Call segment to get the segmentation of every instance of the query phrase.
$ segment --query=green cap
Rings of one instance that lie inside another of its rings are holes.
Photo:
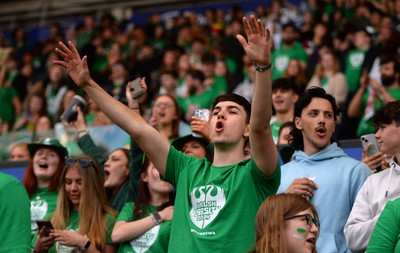
[[[46,138],[37,143],[32,143],[28,144],[28,149],[32,158],[34,158],[33,157],[38,149],[43,148],[48,148],[53,149],[59,154],[62,159],[67,156],[68,156],[68,152],[66,148],[56,139],[50,138]]]

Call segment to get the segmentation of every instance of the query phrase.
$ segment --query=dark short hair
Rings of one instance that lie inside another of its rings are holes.
[[[383,56],[382,58],[381,56],[380,62],[380,66],[385,65],[385,64],[393,62],[394,63],[394,67],[395,73],[399,73],[400,71],[400,65],[399,61],[396,56]]]
[[[376,112],[373,118],[373,121],[376,127],[378,127],[383,124],[390,124],[394,121],[399,127],[400,123],[400,101],[394,101],[388,103],[383,107]]]
[[[337,105],[334,97],[326,92],[323,88],[317,87],[312,87],[306,90],[299,98],[295,105],[294,112],[294,117],[301,117],[302,112],[304,108],[308,106],[311,102],[313,98],[320,98],[325,99],[329,101],[332,106],[335,122],[340,113],[340,109]],[[295,150],[303,150],[304,148],[303,138],[301,130],[294,127],[290,134],[294,137],[291,145]]]
[[[198,70],[189,70],[187,74],[193,78],[193,79],[201,81],[203,83],[205,79],[205,77],[202,71]]]
[[[216,105],[220,102],[229,101],[234,102],[242,106],[244,109],[246,113],[246,123],[249,123],[250,121],[251,109],[251,104],[242,96],[232,93],[228,93],[219,96],[215,98],[212,104],[211,111],[213,111]]]
[[[275,80],[274,80],[272,84],[272,92],[274,92],[276,90],[280,90],[287,91],[292,90],[294,93],[299,95],[299,90],[297,86],[292,79],[286,78],[280,78]]]

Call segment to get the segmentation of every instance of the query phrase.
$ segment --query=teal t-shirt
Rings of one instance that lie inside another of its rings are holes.
[[[31,221],[31,231],[32,235],[36,234],[38,228],[36,222],[37,220],[41,220],[45,219],[46,215],[54,212],[56,207],[58,195],[57,191],[49,191],[47,187],[37,188],[32,195],[30,199],[31,207],[30,205]]]
[[[365,50],[354,49],[354,50],[349,51],[346,56],[345,69],[345,76],[347,81],[348,87],[348,92],[350,93],[354,93],[357,89],[359,84],[359,80],[362,73],[362,67],[365,57],[367,51]]]
[[[128,242],[121,243],[119,247],[118,253],[137,253],[152,252],[156,253],[163,252],[168,252],[168,246],[170,235],[171,227],[171,223],[172,222],[168,221],[161,224],[155,226],[140,236]],[[124,206],[119,215],[116,221],[116,223],[120,221],[125,221],[129,222],[133,221],[133,211],[136,205],[132,202],[127,202]],[[144,214],[144,218],[145,217],[156,211],[157,207],[153,206],[149,206]]]
[[[363,115],[358,125],[357,130],[357,135],[360,136],[366,134],[374,133],[375,131],[375,126],[373,122],[373,117],[367,118],[363,112]],[[374,111],[375,112],[384,106],[384,102],[382,98],[381,99],[379,95],[377,95],[373,101]],[[400,89],[394,88],[396,89],[387,89],[387,91],[394,99],[399,100],[400,100]],[[365,109],[367,105],[369,94],[367,91],[363,96],[362,107],[365,111]]]
[[[247,252],[253,247],[255,242],[254,225],[254,220],[259,207],[267,197],[276,193],[280,183],[280,167],[278,163],[273,177],[266,177],[257,167],[252,159],[247,159],[233,165],[220,167],[214,166],[204,158],[200,159],[186,155],[171,147],[168,155],[165,178],[164,179],[172,183],[177,189],[169,248],[168,252],[189,252],[193,253],[200,252],[236,252],[240,253]]]
[[[1,239],[0,246],[0,252],[26,253],[31,251],[30,240],[31,235],[30,230],[30,224],[29,201],[28,195],[25,189],[19,181],[14,177],[0,172],[0,215],[1,219],[0,226],[0,235]]]
[[[186,114],[190,105],[195,105],[198,107],[196,108],[208,109],[211,107],[213,99],[215,98],[215,94],[212,90],[207,90],[200,94],[191,96],[185,99],[181,97],[178,101],[178,102],[184,113],[185,114]]]
[[[366,252],[369,253],[396,253],[400,252],[400,198],[392,201],[388,201],[378,220],[370,239]]]
[[[18,97],[18,93],[14,87],[9,88],[5,87],[1,87],[0,90],[0,104],[1,102],[0,118],[2,121],[7,123],[10,122],[15,119],[14,106],[12,101],[16,98]]]
[[[296,42],[295,42],[294,46],[290,48],[285,48],[282,46],[278,49],[272,52],[272,61],[273,65],[272,72],[272,79],[274,80],[283,77],[283,75],[291,59],[297,59],[300,61],[308,63],[308,56],[305,50],[301,44],[302,43]]]

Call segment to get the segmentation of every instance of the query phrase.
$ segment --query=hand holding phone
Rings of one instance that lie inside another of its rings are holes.
[[[135,99],[139,97],[145,93],[145,89],[140,85],[141,81],[141,77],[139,77],[130,82],[130,90],[132,98]]]
[[[45,237],[49,236],[50,233],[52,229],[54,229],[51,222],[47,220],[37,220],[36,222],[38,226],[38,231],[40,231],[44,226],[45,230],[44,231]]]
[[[367,151],[367,156],[371,156],[375,154],[376,153],[380,152],[378,144],[374,134],[373,133],[371,134],[363,135],[360,137],[362,145],[364,149],[370,144],[372,144],[371,145]]]

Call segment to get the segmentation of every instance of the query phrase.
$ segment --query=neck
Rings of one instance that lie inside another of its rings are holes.
[[[329,76],[333,75],[333,70],[324,70],[324,76]]]
[[[311,156],[321,151],[331,144],[330,142],[328,145],[320,148],[318,147],[313,146],[315,145],[304,145],[304,152],[309,156]]]
[[[157,192],[151,191],[153,190],[149,189],[151,197],[149,204],[153,206],[157,206],[157,207],[162,205],[168,202],[169,200],[169,196],[164,194],[161,194]]]
[[[291,108],[291,109],[285,112],[277,112],[276,115],[277,122],[282,123],[284,123],[292,120],[294,111],[294,108]]]
[[[49,187],[47,186],[49,186],[49,182],[47,181],[41,180],[39,178],[37,184],[39,188]]]
[[[158,129],[159,132],[163,135],[168,138],[172,136],[172,125],[170,124],[159,124]]]
[[[213,161],[213,165],[218,167],[231,165],[235,164],[245,159],[244,153],[243,150],[243,142],[241,142],[234,146],[225,144],[214,144],[215,146],[214,156]]]

